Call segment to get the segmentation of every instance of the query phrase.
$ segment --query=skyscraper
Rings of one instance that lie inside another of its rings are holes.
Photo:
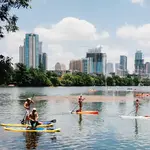
[[[113,72],[114,72],[113,63],[107,63],[107,65],[106,69],[107,75]]]
[[[82,71],[83,73],[87,73],[88,71],[88,60],[89,59],[86,58],[82,59]]]
[[[144,62],[143,55],[141,51],[136,51],[135,56],[135,74],[142,75],[144,72]]]
[[[78,59],[80,60],[71,60],[69,64],[69,70],[74,71],[82,72],[82,60]]]
[[[101,52],[101,48],[103,47],[97,47],[99,48],[91,49],[87,52],[86,57],[88,60],[88,73],[104,74],[105,76],[106,72],[106,66],[107,58],[106,54]]]
[[[45,53],[43,53],[42,58],[43,69],[46,70],[47,70],[47,54]]]
[[[123,76],[127,74],[127,56],[121,55],[120,58],[120,69],[122,70]]]
[[[27,68],[33,67],[34,68],[38,68],[39,64],[39,35],[35,34],[34,34],[30,33],[32,34],[27,34],[25,35],[24,46],[24,64],[25,64]]]
[[[24,65],[24,46],[20,46],[19,49],[19,63],[23,63]]]
[[[43,61],[42,63],[42,42],[39,42],[39,66],[42,65]]]
[[[124,70],[122,71],[127,71],[127,56],[121,55],[120,58],[120,69]]]

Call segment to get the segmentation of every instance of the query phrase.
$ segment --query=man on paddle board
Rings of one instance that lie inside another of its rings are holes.
[[[30,98],[27,98],[24,104],[24,108],[26,109],[26,114],[25,123],[27,123],[28,122],[29,124],[29,119],[30,109],[30,105],[35,102]]]
[[[137,98],[136,103],[136,117],[137,115],[137,114],[139,106],[139,100]]]
[[[85,98],[81,97],[83,96],[81,94],[78,100],[79,106],[79,110],[75,111],[77,112],[81,112],[82,110],[82,103]]]
[[[32,112],[29,114],[29,119],[31,124],[32,130],[34,127],[35,129],[37,125],[41,125],[42,123],[38,121],[38,114],[36,110],[36,108],[33,108]]]

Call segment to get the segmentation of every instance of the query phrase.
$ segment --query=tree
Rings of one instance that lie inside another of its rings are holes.
[[[0,55],[0,84],[8,84],[11,79],[12,71],[13,73],[12,62],[11,63],[12,59],[13,58],[5,57],[2,55]]]
[[[4,31],[6,30],[8,32],[15,32],[20,28],[17,26],[17,22],[18,18],[16,15],[11,15],[10,10],[13,8],[17,9],[24,8],[31,8],[29,4],[29,2],[32,0],[1,0],[0,3],[0,19],[1,23],[0,28],[0,38],[3,38],[4,36]]]

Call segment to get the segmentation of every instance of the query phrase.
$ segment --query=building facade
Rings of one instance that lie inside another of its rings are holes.
[[[101,48],[94,48],[96,49],[91,49],[86,53],[86,57],[88,61],[88,73],[102,74],[106,74],[106,69],[107,57],[105,53],[101,53]]]
[[[144,73],[145,67],[144,63],[143,54],[141,51],[137,51],[135,54],[135,74],[139,75],[143,75]]]
[[[124,77],[127,73],[127,56],[121,55],[120,58],[120,71],[121,69]]]
[[[113,72],[114,72],[113,63],[107,63],[106,72],[107,75]]]
[[[88,73],[88,59],[84,58],[83,60],[82,58],[82,72],[84,73]]]
[[[71,60],[69,64],[69,70],[71,70],[73,72],[77,71],[78,72],[83,72],[83,67],[82,69],[83,64],[82,66],[82,60]]]
[[[38,68],[39,66],[39,35],[35,34],[27,34],[25,35],[24,46],[24,64],[25,64],[27,68],[33,67],[34,68]]]
[[[19,49],[19,63],[23,63],[24,65],[24,46],[20,46]]]
[[[48,57],[46,53],[43,53],[42,55],[42,59],[43,69],[46,70],[47,70],[48,66],[47,68],[47,63]]]

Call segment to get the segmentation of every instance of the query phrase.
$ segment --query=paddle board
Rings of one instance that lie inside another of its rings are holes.
[[[59,128],[55,129],[49,128],[41,128],[37,127],[35,130],[31,129],[27,129],[24,127],[4,127],[4,130],[8,131],[17,132],[47,132],[51,133],[60,132],[61,129]]]
[[[32,125],[28,124],[9,124],[1,123],[0,126],[5,126],[18,127],[25,127],[29,126],[30,127]],[[38,127],[52,127],[53,125],[51,121],[45,121],[41,122],[44,124],[41,125],[36,126]]]
[[[150,116],[120,116],[121,118],[126,119],[150,119]]]
[[[91,114],[96,115],[100,113],[97,111],[82,111],[80,112],[71,112],[74,114]]]

